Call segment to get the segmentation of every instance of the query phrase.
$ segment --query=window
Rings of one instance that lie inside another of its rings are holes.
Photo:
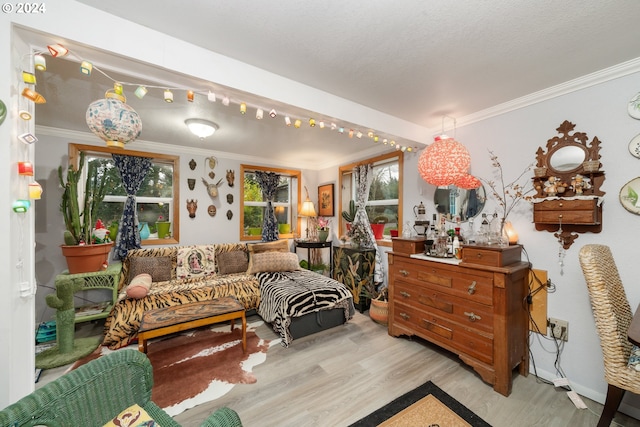
[[[126,193],[122,185],[119,172],[112,159],[111,153],[152,158],[152,168],[148,173],[136,196],[136,209],[139,223],[146,222],[151,233],[149,238],[142,241],[142,244],[174,244],[179,242],[179,209],[174,208],[178,205],[179,192],[178,186],[173,184],[179,182],[179,157],[154,153],[142,152],[87,145],[70,144],[69,151],[70,160],[75,162],[79,161],[79,152],[85,152],[85,163],[94,162],[100,164],[99,172],[106,175],[106,194],[103,202],[99,207],[98,216],[107,228],[113,221],[120,221],[124,204],[126,197]],[[156,221],[171,221],[171,238],[157,239]],[[85,164],[83,172],[88,169]]]
[[[280,175],[280,180],[273,205],[279,228],[279,237],[284,238],[292,238],[299,228],[298,213],[298,206],[300,198],[301,171],[298,171],[247,165],[241,165],[241,175],[243,179],[243,185],[241,189],[241,198],[243,205],[240,221],[240,240],[261,240],[263,220],[266,209],[267,203],[263,198],[261,189],[256,179],[256,171],[274,172]]]
[[[403,152],[394,152],[369,159],[340,167],[341,186],[340,191],[340,199],[342,211],[348,210],[350,200],[356,200],[356,188],[353,175],[353,168],[358,165],[373,163],[373,178],[366,207],[367,213],[370,223],[385,223],[384,232],[385,238],[390,237],[390,230],[395,229],[401,230],[402,218],[402,184]],[[345,221],[340,215],[340,235],[346,233]]]

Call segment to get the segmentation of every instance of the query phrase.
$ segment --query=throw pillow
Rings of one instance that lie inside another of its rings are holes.
[[[248,267],[248,260],[247,253],[243,251],[232,251],[228,252],[221,253],[217,255],[218,269],[219,274],[224,274],[243,273],[247,271]]]
[[[262,243],[248,244],[247,247],[250,253],[258,253],[270,251],[290,252],[289,243],[287,240],[277,240],[277,241]]]
[[[129,278],[134,278],[140,274],[145,273],[149,274],[151,277],[153,282],[158,282],[171,280],[171,258],[167,256],[159,257],[148,257],[137,256],[129,258]]]
[[[632,345],[632,347],[630,355],[628,362],[628,367],[637,371],[640,371],[640,347],[636,346],[637,345]]]
[[[247,271],[248,274],[254,274],[260,272],[268,272],[291,271],[299,270],[298,258],[297,254],[290,252],[262,252],[262,253],[251,254],[251,265]]]
[[[141,407],[137,404],[134,404],[121,412],[102,427],[114,427],[118,426],[135,427],[160,427],[160,425],[152,419],[150,415]]]
[[[203,277],[215,274],[215,251],[214,245],[198,245],[194,246],[187,246],[178,248],[176,274],[179,279]]]
[[[148,293],[152,282],[152,278],[150,274],[142,273],[133,278],[130,283],[125,290],[126,293],[129,298],[138,299],[145,297]]]

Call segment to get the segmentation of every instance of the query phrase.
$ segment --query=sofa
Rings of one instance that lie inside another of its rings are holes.
[[[105,322],[103,345],[115,350],[135,342],[144,311],[230,296],[235,296],[247,311],[254,311],[273,327],[282,338],[282,346],[288,346],[293,339],[345,323],[352,317],[354,311],[351,292],[343,285],[333,279],[299,268],[297,254],[290,251],[288,240],[250,244],[242,243],[226,243],[203,245],[160,247],[130,250],[122,265],[118,298]],[[141,289],[137,279],[142,275],[151,275],[150,286]]]
[[[113,420],[115,425],[120,425],[115,420],[133,413],[152,418],[159,425],[164,427],[179,426],[172,418],[151,400],[153,380],[151,363],[145,354],[137,351],[113,352],[79,367],[67,373],[29,394],[0,412],[0,426],[102,426]],[[241,421],[237,413],[230,408],[224,407],[213,412],[199,425],[215,427],[242,427]]]

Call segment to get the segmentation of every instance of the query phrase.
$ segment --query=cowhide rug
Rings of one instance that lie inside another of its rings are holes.
[[[218,398],[230,391],[236,383],[251,384],[257,381],[252,371],[253,367],[262,363],[266,360],[267,351],[270,346],[279,343],[279,339],[269,341],[258,337],[254,330],[264,322],[258,321],[247,324],[247,353],[242,352],[241,329],[238,321],[232,333],[228,324],[224,324],[192,330],[149,341],[147,354],[153,367],[154,385],[152,391],[152,400],[170,415],[174,416],[192,407]],[[112,351],[105,347],[99,347],[95,352],[73,364],[70,370]],[[114,351],[137,351],[137,344]]]

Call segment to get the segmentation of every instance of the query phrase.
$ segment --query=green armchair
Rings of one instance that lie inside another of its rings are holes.
[[[135,402],[163,427],[180,426],[168,414],[150,400],[153,383],[151,363],[145,354],[132,350],[124,350],[114,352],[85,364],[36,390],[0,412],[0,426],[102,426]],[[238,427],[242,425],[238,414],[231,409],[224,407],[217,410],[204,421],[200,426],[221,427]]]

